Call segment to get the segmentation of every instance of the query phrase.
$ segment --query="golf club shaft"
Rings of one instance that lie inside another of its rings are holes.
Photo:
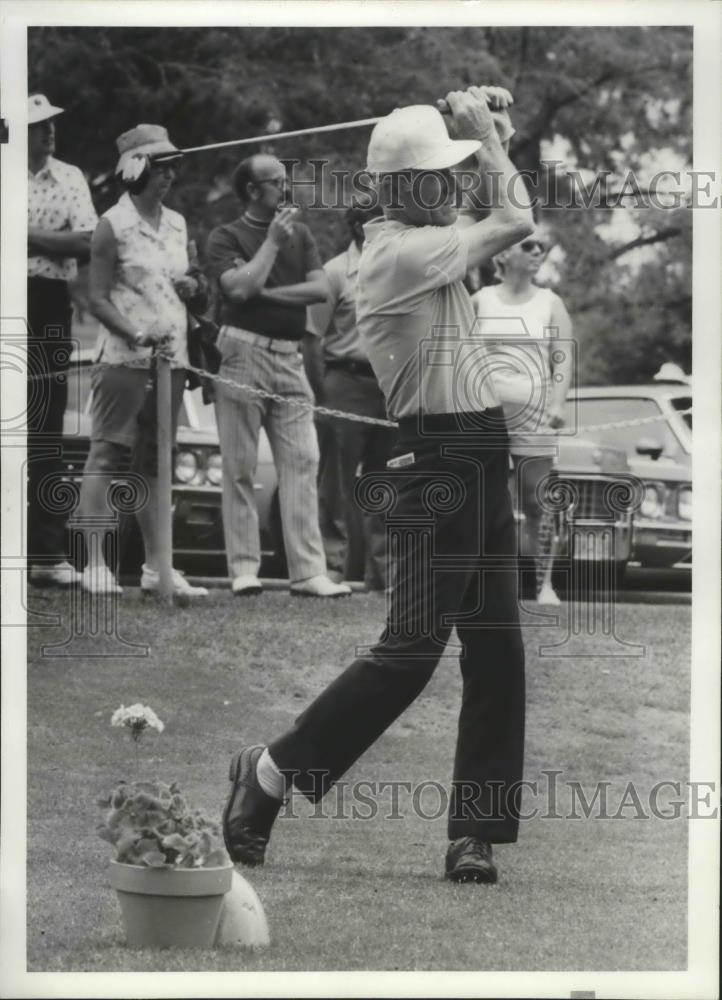
[[[257,136],[188,148],[181,150],[185,154],[203,151],[207,151],[254,143],[275,141],[281,139],[361,127],[374,125],[381,119],[377,117],[367,119],[313,127],[283,132],[265,134]]]

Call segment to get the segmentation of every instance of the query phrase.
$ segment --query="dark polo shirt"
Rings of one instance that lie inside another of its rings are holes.
[[[239,260],[247,262],[253,258],[266,238],[267,226],[241,217],[233,222],[215,227],[209,237],[206,250],[207,267],[220,300],[219,322],[270,337],[288,340],[300,340],[306,329],[306,307],[302,305],[287,305],[268,302],[257,296],[242,302],[230,302],[220,288],[218,280],[225,271],[236,266]],[[323,269],[315,240],[307,226],[299,222],[294,222],[292,235],[280,249],[265,285],[266,289],[303,282],[310,271]]]

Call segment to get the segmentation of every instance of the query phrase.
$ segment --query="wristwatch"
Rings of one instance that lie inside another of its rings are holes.
[[[136,346],[141,346],[141,342],[145,336],[145,332],[138,330],[133,335],[134,342]]]

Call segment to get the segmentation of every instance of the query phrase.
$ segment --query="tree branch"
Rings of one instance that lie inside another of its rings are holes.
[[[664,242],[681,233],[681,227],[670,226],[663,229],[658,230],[654,233],[647,236],[640,236],[616,248],[605,258],[605,262],[610,262],[635,249],[640,247],[652,245],[657,243]]]
[[[529,146],[538,145],[545,132],[559,110],[580,100],[589,93],[604,84],[616,79],[630,79],[664,67],[656,63],[651,63],[647,66],[635,68],[625,73],[616,68],[607,70],[585,86],[572,91],[565,96],[552,100],[546,93],[542,108],[533,125],[529,126],[523,139],[514,145],[514,152],[525,149]]]

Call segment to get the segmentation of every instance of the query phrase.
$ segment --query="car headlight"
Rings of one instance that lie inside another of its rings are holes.
[[[648,484],[645,484],[644,498],[641,505],[641,513],[643,517],[654,519],[664,518],[665,514],[665,487],[661,484]]]
[[[214,452],[209,456],[206,471],[206,478],[209,483],[216,486],[221,484],[222,478],[222,459],[219,452]]]
[[[692,487],[683,487],[678,494],[678,514],[681,519],[690,520],[692,519]]]
[[[198,472],[198,461],[196,455],[191,451],[179,451],[176,456],[175,460],[174,473],[176,479],[185,484],[192,483]]]

